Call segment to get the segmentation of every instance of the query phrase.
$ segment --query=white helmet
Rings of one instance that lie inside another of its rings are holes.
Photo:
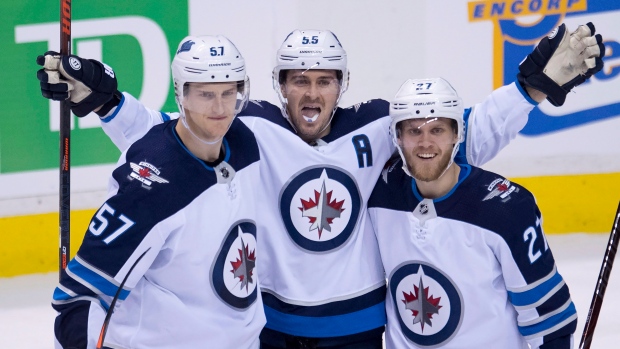
[[[246,75],[245,60],[232,42],[224,36],[219,35],[215,36],[186,36],[179,45],[171,66],[177,104],[182,115],[184,115],[183,100],[183,90],[186,83],[191,82],[238,82],[237,102],[235,109],[235,115],[246,107],[249,99],[249,79]]]
[[[286,119],[289,118],[286,110],[287,100],[282,94],[281,85],[284,81],[284,76],[281,72],[287,70],[307,70],[311,69],[332,70],[336,70],[340,84],[340,89],[334,112],[342,95],[347,90],[349,79],[349,72],[347,68],[347,57],[346,53],[338,39],[331,31],[325,30],[295,30],[288,35],[277,52],[276,63],[272,76],[274,89],[277,93],[283,107],[282,111]]]
[[[462,100],[457,94],[455,90],[447,81],[442,78],[432,78],[430,79],[410,79],[403,83],[393,99],[390,103],[389,113],[391,118],[390,132],[392,136],[392,140],[396,146],[403,160],[403,168],[407,174],[411,176],[407,167],[406,161],[398,142],[398,136],[397,124],[402,121],[412,119],[420,119],[441,117],[455,120],[457,124],[457,132],[458,140],[453,149],[450,162],[448,166],[450,166],[459,149],[459,145],[464,139],[464,122],[463,117],[464,109]]]

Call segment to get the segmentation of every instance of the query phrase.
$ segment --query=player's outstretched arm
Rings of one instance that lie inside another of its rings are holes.
[[[44,68],[37,71],[37,78],[40,82],[41,90],[43,97],[58,101],[70,99],[72,112],[79,117],[83,117],[94,111],[100,118],[104,130],[118,148],[122,151],[126,150],[131,144],[142,137],[153,126],[170,119],[169,115],[148,109],[129,94],[121,94],[117,89],[117,82],[116,75],[113,69],[104,63],[91,59],[85,59],[75,55],[63,56],[56,52],[48,51],[43,55],[37,56],[37,63]],[[117,116],[122,108],[121,117]]]
[[[520,63],[517,81],[494,91],[481,103],[475,105],[470,111],[466,111],[467,130],[465,146],[460,149],[459,159],[473,165],[480,166],[494,158],[504,147],[512,141],[527,123],[529,112],[540,102],[547,98],[554,106],[561,106],[570,90],[583,82],[602,69],[605,49],[600,34],[594,35],[595,29],[591,22],[569,34],[564,24],[554,30],[550,36],[543,38],[530,54]]]

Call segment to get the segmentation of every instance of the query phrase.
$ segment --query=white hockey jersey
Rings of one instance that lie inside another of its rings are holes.
[[[53,296],[53,306],[59,313],[55,325],[57,344],[67,348],[95,348],[106,310],[124,278],[139,256],[148,250],[132,271],[122,289],[105,338],[104,347],[118,348],[259,348],[259,333],[266,322],[258,285],[256,261],[263,254],[257,246],[257,219],[254,190],[259,176],[259,151],[253,135],[241,121],[235,120],[224,139],[225,159],[212,167],[189,152],[174,130],[177,120],[155,127],[123,153],[110,181],[110,196],[93,217],[77,255],[68,265]]]
[[[377,243],[367,218],[366,203],[385,163],[395,150],[389,135],[388,102],[381,100],[374,100],[345,109],[338,108],[334,116],[330,133],[313,147],[301,140],[282,116],[279,108],[266,102],[252,101],[239,117],[255,134],[261,154],[261,185],[255,187],[259,212],[258,226],[261,255],[258,268],[267,321],[266,328],[292,335],[310,337],[333,337],[351,335],[383,327],[385,323],[385,275],[381,264]],[[460,157],[474,163],[487,161],[509,142],[527,122],[527,115],[535,104],[516,84],[497,89],[482,103],[467,111],[469,136]],[[160,113],[147,109],[126,93],[120,105],[104,122],[104,130],[121,149],[141,136],[152,125],[178,115]]]
[[[469,165],[462,165],[458,183],[448,194],[435,200],[423,199],[417,190],[414,180],[402,171],[402,160],[398,159],[377,183],[368,204],[368,208],[378,241],[385,270],[388,276],[386,348],[500,348],[504,349],[538,347],[543,344],[548,348],[570,348],[577,321],[577,314],[567,286],[558,271],[541,227],[541,216],[532,194],[522,187],[500,176]]]

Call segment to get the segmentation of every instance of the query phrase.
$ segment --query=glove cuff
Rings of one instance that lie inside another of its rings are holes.
[[[119,105],[122,98],[123,97],[121,92],[117,90],[113,93],[113,94],[112,98],[104,104],[102,106],[96,113],[99,117],[103,117],[107,115],[111,109]]]
[[[517,76],[518,81],[523,85],[528,86],[544,93],[547,95],[547,99],[552,105],[556,106],[562,106],[564,103],[567,95],[569,91],[566,90],[546,75],[543,73],[539,74],[535,74],[528,77],[524,77],[520,72]]]

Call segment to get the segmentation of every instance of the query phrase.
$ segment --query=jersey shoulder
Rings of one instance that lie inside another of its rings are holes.
[[[537,217],[541,217],[533,194],[522,186],[498,174],[471,166],[471,172],[452,196],[446,200],[442,216],[455,219],[473,224],[494,232],[509,240],[515,234],[521,234],[526,227],[535,223]]]
[[[125,164],[118,167],[114,172],[115,178],[121,187],[126,184],[128,190],[136,187],[135,174],[128,177],[124,173],[119,175],[117,172],[142,170],[142,174],[150,174],[151,178],[158,180],[157,176],[165,172],[167,176],[179,183],[201,182],[204,184],[195,188],[198,192],[216,183],[216,176],[202,176],[196,175],[200,173],[211,174],[210,167],[203,161],[195,157],[185,146],[176,132],[175,128],[179,122],[178,119],[155,126],[149,130],[145,136],[130,146],[125,156]],[[235,118],[224,138],[223,145],[227,154],[225,160],[237,172],[260,160],[260,155],[257,142],[253,132],[241,121]],[[141,163],[150,164],[149,171],[143,169]],[[144,181],[139,187],[144,187]],[[150,187],[155,183],[149,183]]]
[[[259,100],[250,100],[246,108],[241,111],[238,116],[242,118],[247,117],[255,117],[263,119],[272,123],[283,127],[292,130],[291,126],[288,122],[284,117],[281,108],[267,101]]]
[[[337,108],[334,114],[330,133],[323,140],[330,141],[339,138],[351,132],[361,128],[375,121],[385,117],[389,117],[389,102],[381,99],[373,99],[365,102],[356,104],[346,108]]]
[[[132,144],[125,153],[124,163],[119,165],[113,172],[113,177],[119,186],[119,194],[130,194],[140,196],[148,196],[151,200],[155,200],[161,195],[161,200],[165,200],[164,196],[169,194],[169,187],[177,187],[176,183],[186,183],[192,175],[191,173],[200,167],[199,160],[191,155],[180,140],[174,129],[179,120],[173,120],[152,127],[145,136]]]
[[[410,212],[415,208],[419,201],[413,194],[413,179],[405,173],[402,167],[403,163],[399,155],[395,154],[386,163],[368,201],[368,208],[383,208],[391,210]]]
[[[236,171],[240,171],[251,164],[260,160],[260,155],[257,141],[255,135],[242,121],[236,118],[233,121],[229,130],[225,136],[225,146],[229,147],[231,155],[227,161]]]

